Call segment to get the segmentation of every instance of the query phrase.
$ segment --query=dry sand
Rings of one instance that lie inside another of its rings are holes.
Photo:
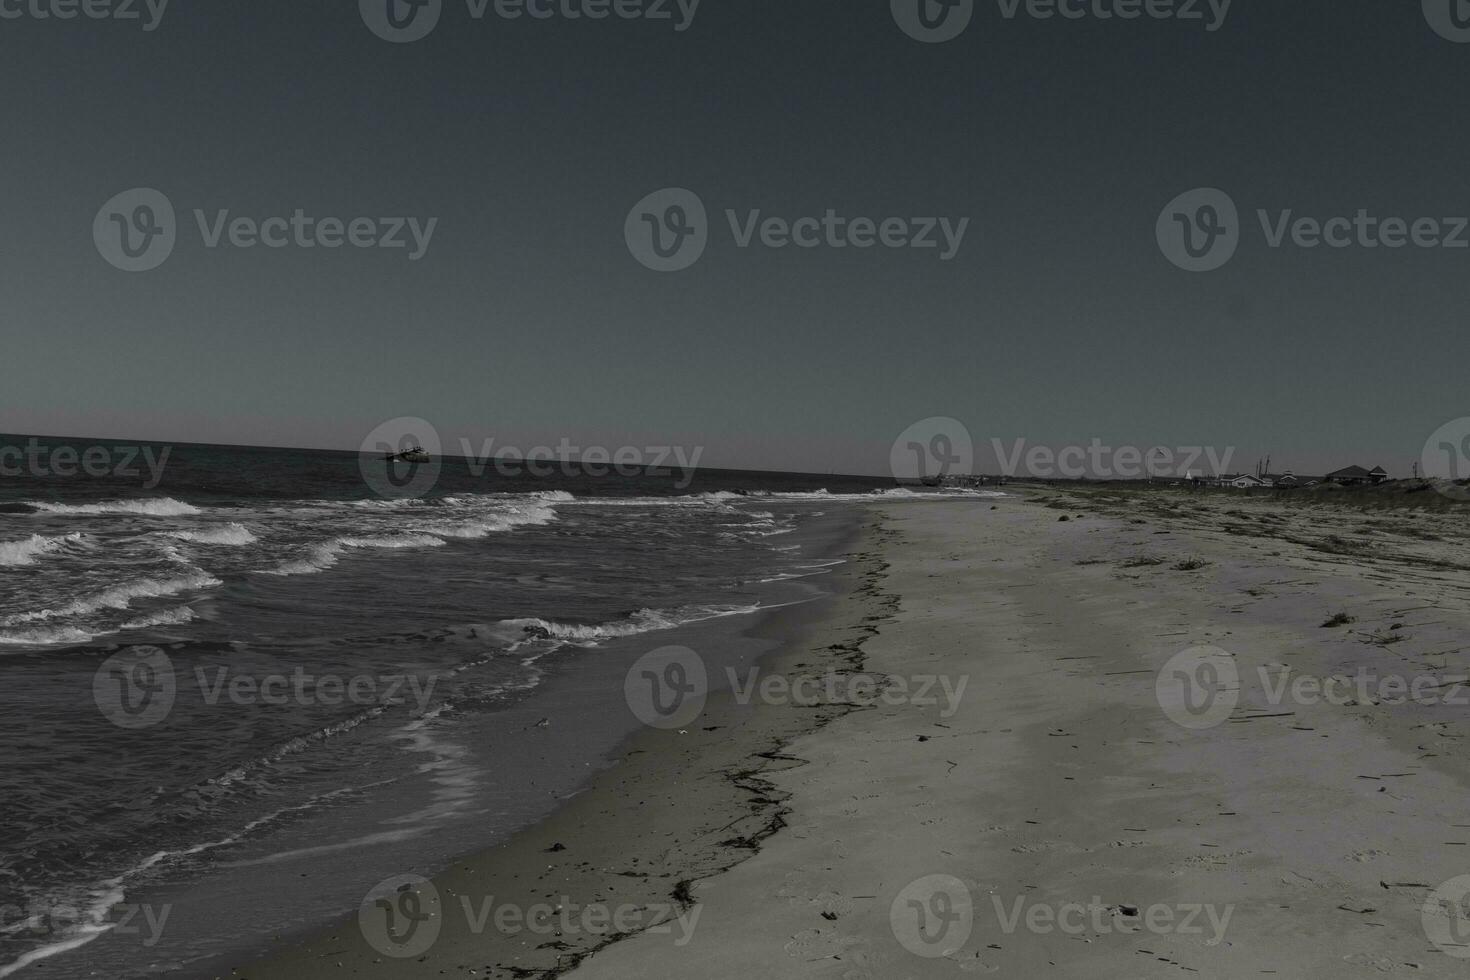
[[[891,695],[867,706],[738,705],[719,695],[686,733],[648,731],[634,740],[628,758],[550,821],[435,878],[439,938],[421,957],[392,960],[367,944],[355,921],[235,975],[255,978],[572,976],[578,978],[922,978],[974,973],[1023,978],[1464,976],[1470,964],[1432,945],[1420,912],[1433,888],[1470,870],[1470,813],[1464,805],[1468,762],[1457,749],[1470,721],[1470,683],[1428,687],[1470,673],[1464,650],[1470,611],[1463,517],[1300,506],[1220,495],[1030,491],[996,503],[915,503],[880,508],[849,570],[852,588],[829,602],[769,667],[789,675],[864,667],[889,679]],[[571,917],[551,936],[474,924],[461,908],[497,904],[674,904],[683,919],[655,930],[599,936]],[[1232,665],[1240,681],[1217,692],[1229,714],[1180,712],[1172,692],[1201,693],[1177,676],[1226,679]],[[1317,696],[1313,680],[1362,671],[1368,687]],[[1400,677],[1430,703],[1395,704]],[[1284,669],[1299,687],[1273,694]],[[1355,621],[1323,627],[1339,611]],[[1186,653],[1207,644],[1226,653]]]

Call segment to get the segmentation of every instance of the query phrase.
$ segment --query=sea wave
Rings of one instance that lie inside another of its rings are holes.
[[[123,624],[122,630],[146,629],[159,626],[174,625],[180,625],[193,621],[196,617],[193,609],[188,606],[180,606],[147,615]]]
[[[365,537],[342,537],[335,540],[341,547],[360,549],[391,549],[433,547],[441,547],[446,544],[442,539],[431,534],[419,533],[400,533]]]
[[[312,546],[307,557],[285,562],[274,568],[260,570],[261,574],[285,577],[318,573],[335,565],[343,547],[336,541]]]
[[[117,500],[88,504],[56,504],[29,500],[26,505],[45,513],[87,515],[110,514],[131,514],[149,516],[189,516],[204,513],[200,508],[168,497],[127,500]]]
[[[591,645],[604,640],[666,630],[693,623],[722,617],[751,614],[765,608],[759,604],[747,605],[695,605],[678,607],[673,609],[641,609],[618,621],[596,624],[568,624],[537,618],[504,619],[499,625],[519,630],[529,639],[551,638]]]
[[[193,543],[217,545],[242,546],[257,543],[258,539],[246,526],[232,522],[223,526],[206,530],[166,532],[169,537]]]
[[[101,634],[91,632],[74,627],[37,627],[14,630],[0,630],[0,646],[38,646],[77,645],[89,642]]]
[[[55,536],[33,535],[26,539],[12,541],[0,542],[0,566],[23,566],[33,564],[38,557],[59,551],[69,543],[81,542],[83,535],[79,532]]]
[[[862,492],[833,493],[824,488],[808,491],[713,491],[682,495],[647,497],[576,497],[573,502],[580,506],[625,507],[708,507],[735,512],[734,505],[745,503],[768,503],[773,501],[870,502],[877,500],[899,500],[928,501],[961,497],[990,498],[1007,496],[1002,491],[973,488],[939,488],[917,491],[903,486]]]
[[[553,507],[542,505],[514,506],[507,511],[478,517],[462,521],[439,523],[426,526],[424,530],[432,534],[458,538],[478,538],[524,526],[536,526],[550,523],[556,519],[556,513]]]
[[[319,573],[336,565],[343,551],[347,549],[397,549],[445,546],[446,542],[442,538],[429,534],[405,533],[363,537],[341,537],[312,546],[306,557],[287,561],[274,568],[260,570],[261,574],[285,577]]]
[[[108,608],[122,610],[138,599],[165,597],[189,591],[211,588],[222,584],[220,580],[202,571],[195,570],[183,575],[171,578],[144,578],[114,586],[103,591],[54,609],[50,608],[12,615],[0,621],[0,625],[10,626],[32,622],[84,615]]]
[[[279,576],[314,574],[335,566],[346,549],[389,549],[434,548],[446,545],[445,538],[475,539],[525,526],[543,525],[556,520],[555,510],[547,504],[524,505],[512,505],[487,513],[479,513],[469,510],[453,519],[423,524],[408,530],[383,534],[345,535],[314,545],[305,557],[293,559],[261,573]]]
[[[560,502],[564,503],[573,502],[577,499],[572,493],[560,490],[553,491],[539,491],[526,494],[521,494],[515,495],[533,498],[552,503]]]
[[[85,945],[118,926],[114,912],[115,907],[125,900],[129,881],[165,863],[228,847],[246,839],[259,829],[273,824],[284,817],[316,809],[336,798],[353,794],[383,783],[379,782],[360,786],[352,785],[320,794],[300,804],[280,808],[248,822],[240,829],[223,837],[175,849],[156,851],[125,871],[86,889],[87,900],[77,902],[67,895],[58,905],[80,908],[85,906],[84,920],[67,930],[60,939],[33,949],[8,963],[0,965],[0,980],[33,964]],[[31,927],[28,920],[0,928],[0,935],[10,935]]]

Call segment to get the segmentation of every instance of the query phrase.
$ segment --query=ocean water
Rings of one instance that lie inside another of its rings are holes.
[[[395,872],[427,872],[544,814],[577,788],[637,722],[621,703],[620,673],[641,653],[669,642],[705,644],[735,658],[760,655],[731,637],[762,611],[818,597],[833,549],[855,517],[851,501],[917,496],[879,480],[701,470],[688,486],[679,473],[597,477],[572,471],[544,477],[478,471],[463,459],[438,462],[431,482],[414,483],[415,467],[344,453],[172,445],[156,486],[140,459],[140,475],[0,475],[0,677],[7,705],[0,760],[0,976],[149,976],[257,947],[263,937],[303,930],[354,906],[365,887]],[[42,445],[109,446],[110,440],[42,440]]]

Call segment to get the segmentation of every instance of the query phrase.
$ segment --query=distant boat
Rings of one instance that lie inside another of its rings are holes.
[[[427,463],[432,461],[432,456],[418,446],[396,454],[389,454],[384,457],[385,461],[396,461],[414,463]]]

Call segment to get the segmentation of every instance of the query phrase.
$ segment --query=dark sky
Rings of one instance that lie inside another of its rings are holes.
[[[959,418],[977,441],[1237,447],[1237,469],[1265,451],[1301,471],[1363,461],[1404,476],[1428,435],[1464,410],[1470,249],[1269,248],[1255,211],[1442,218],[1468,214],[1470,46],[1437,35],[1414,0],[1235,0],[1217,31],[1198,20],[1005,17],[1000,0],[978,0],[968,30],[948,43],[922,44],[900,30],[887,0],[704,0],[687,31],[666,20],[507,19],[449,0],[427,38],[397,45],[374,36],[353,0],[172,0],[155,31],[137,21],[36,19],[28,8],[51,0],[0,0],[0,67],[5,198],[0,265],[5,362],[0,431],[351,448],[384,419],[411,414],[434,421],[445,441],[705,446],[705,465],[875,472],[885,469],[892,438],[927,415]],[[782,216],[970,218],[962,249],[947,262],[935,250],[736,247],[725,209]],[[206,248],[193,209],[213,215],[438,218],[428,251],[416,262],[402,249]],[[1155,240],[1155,222],[1168,201],[1197,186],[1224,189],[1240,208],[1242,243],[1223,269],[1193,274],[1169,264]],[[709,248],[693,267],[668,274],[644,269],[624,244],[624,222],[636,201],[666,186],[692,189],[709,209]],[[108,199],[135,186],[160,189],[178,211],[176,249],[155,271],[126,273],[105,262],[93,242],[93,218]]]

